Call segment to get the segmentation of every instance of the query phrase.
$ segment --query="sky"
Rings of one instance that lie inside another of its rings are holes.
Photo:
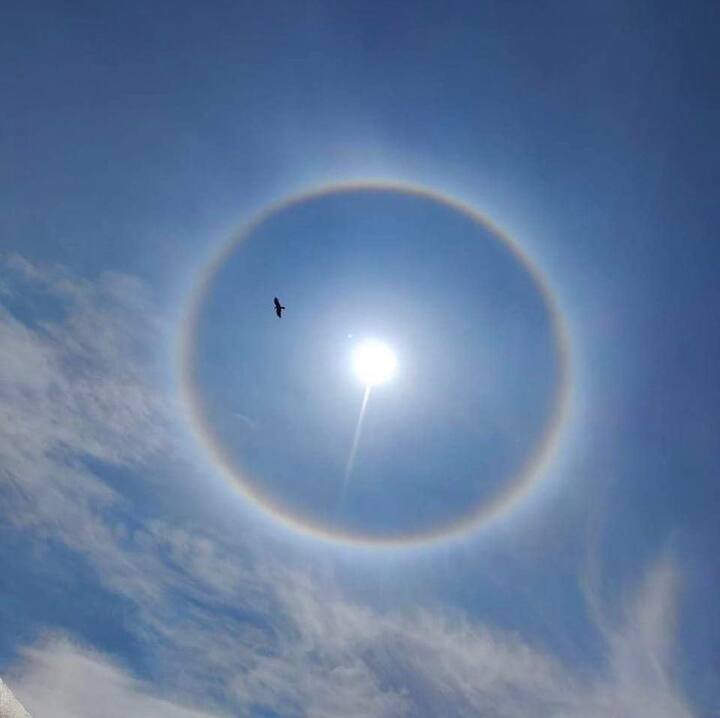
[[[719,524],[720,322],[717,171],[720,162],[717,3],[611,2],[286,2],[138,3],[9,3],[0,26],[0,494],[0,716],[216,718],[498,716],[711,718],[720,712]],[[352,370],[352,353],[365,338],[383,340],[397,352],[397,375],[368,394]],[[281,320],[273,312],[274,295],[287,307]]]

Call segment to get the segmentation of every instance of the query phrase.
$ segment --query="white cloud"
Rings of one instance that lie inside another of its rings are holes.
[[[338,678],[352,676],[352,690],[342,698],[347,716],[363,716],[370,699],[378,702],[375,715],[462,716],[492,715],[501,718],[537,715],[570,718],[635,718],[643,714],[668,718],[689,718],[691,713],[673,681],[670,671],[674,616],[672,606],[676,577],[670,563],[662,562],[653,568],[622,620],[609,635],[606,668],[593,676],[563,664],[546,652],[523,639],[475,621],[423,610],[407,614],[382,614],[344,600],[326,587],[314,585],[302,576],[284,583],[280,591],[285,616],[292,622],[289,638],[277,654],[255,656],[252,667],[236,676],[234,687],[237,696],[249,697],[285,715],[304,714],[285,709],[301,705],[309,715],[332,715],[334,702],[348,685]]]
[[[594,675],[571,668],[521,638],[468,619],[425,610],[408,613],[382,613],[343,599],[336,588],[309,580],[306,574],[286,572],[275,575],[265,589],[276,596],[273,640],[213,617],[212,609],[180,626],[165,625],[166,637],[179,634],[164,657],[180,677],[172,692],[185,696],[204,696],[204,686],[225,684],[233,714],[250,716],[258,706],[284,716],[371,718],[444,715],[513,718],[535,715],[563,718],[635,718],[646,715],[661,718],[690,718],[691,713],[673,682],[670,670],[673,616],[672,601],[677,578],[670,562],[660,562],[651,571],[616,628],[609,635],[606,668]],[[15,692],[36,717],[149,715],[175,717],[206,716],[152,695],[152,689],[133,678],[102,655],[83,650],[64,639],[54,639],[23,651],[21,664],[13,670]]]
[[[179,705],[152,694],[151,688],[131,677],[119,666],[101,654],[85,650],[62,638],[55,638],[35,647],[23,650],[21,665],[15,669],[14,689],[16,693],[36,718],[126,718],[130,716],[151,716],[155,718],[212,718],[211,714]],[[27,713],[0,713],[1,718],[20,718]]]
[[[107,582],[154,592],[153,581],[146,581],[118,545],[122,528],[108,523],[101,514],[123,499],[86,466],[86,458],[118,465],[137,465],[155,457],[176,455],[177,442],[171,428],[172,404],[159,387],[156,351],[159,338],[165,333],[141,283],[132,278],[107,273],[94,283],[72,277],[61,268],[38,267],[15,255],[0,260],[9,297],[29,296],[35,311],[33,321],[23,321],[0,304],[0,489],[5,488],[1,509],[5,522],[45,534],[83,552],[92,552],[100,572],[112,565]]]
[[[5,683],[0,678],[0,718],[30,718],[29,714],[17,700]]]
[[[48,270],[44,273],[15,256],[1,268],[8,274],[12,268],[22,267],[20,279],[14,274],[10,275],[16,282],[23,280],[21,289],[40,297],[44,310],[39,310],[33,325],[25,324],[0,306],[0,403],[1,449],[17,458],[68,452],[90,455],[98,459],[124,463],[145,458],[166,448],[170,439],[168,402],[154,383],[152,350],[162,332],[140,283],[132,278],[110,274],[103,275],[95,284],[70,278],[59,270]]]

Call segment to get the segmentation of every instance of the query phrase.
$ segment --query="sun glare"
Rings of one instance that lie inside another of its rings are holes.
[[[385,382],[392,378],[396,370],[397,362],[394,352],[386,345],[377,341],[366,341],[357,347],[353,356],[353,367],[360,380],[368,386],[371,386]]]

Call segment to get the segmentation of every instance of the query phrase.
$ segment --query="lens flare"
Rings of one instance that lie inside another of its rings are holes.
[[[367,386],[372,386],[386,382],[394,376],[397,366],[396,356],[388,346],[379,341],[371,340],[364,342],[357,347],[353,356],[353,368],[359,379]]]

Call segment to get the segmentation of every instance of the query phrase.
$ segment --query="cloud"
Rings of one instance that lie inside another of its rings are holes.
[[[639,714],[669,718],[688,718],[691,714],[672,679],[670,668],[674,618],[673,600],[677,577],[671,563],[663,560],[653,567],[619,624],[608,634],[606,666],[595,676],[562,664],[548,653],[517,636],[470,619],[427,610],[385,615],[342,599],[333,590],[298,576],[280,589],[284,614],[292,626],[282,650],[272,655],[256,656],[252,667],[235,678],[236,697],[245,696],[286,716],[303,714],[321,716],[335,715],[341,702],[348,716],[364,716],[370,700],[375,701],[372,714],[385,716],[488,715],[505,718],[533,715],[550,715],[565,718],[636,718]]]
[[[12,286],[11,295],[32,296],[35,309],[31,322],[22,320],[5,307],[0,308],[0,402],[3,433],[0,447],[19,461],[23,457],[73,452],[119,463],[145,459],[166,449],[170,440],[168,399],[158,390],[152,352],[164,330],[152,312],[143,286],[133,278],[107,273],[94,283],[68,277],[61,269],[40,270],[18,257],[10,257],[0,268]]]
[[[5,683],[0,678],[0,718],[30,718],[29,714],[17,700]]]
[[[81,459],[86,456],[148,472],[157,460],[181,453],[172,418],[177,407],[164,391],[151,348],[165,332],[142,285],[132,278],[109,274],[93,282],[80,280],[57,268],[41,268],[15,256],[1,263],[4,309],[0,310],[0,486],[6,520],[18,527],[62,542],[91,561],[103,586],[134,603],[132,632],[159,669],[152,686],[141,682],[101,654],[78,646],[66,638],[54,638],[25,649],[10,675],[11,685],[36,715],[101,715],[201,716],[177,703],[223,706],[234,715],[251,716],[270,711],[282,716],[373,718],[492,715],[496,718],[536,715],[560,718],[690,717],[691,713],[675,681],[673,647],[678,572],[668,557],[653,566],[612,621],[596,595],[587,594],[607,650],[602,668],[568,666],[537,644],[471,617],[420,607],[410,611],[381,610],[354,600],[329,577],[258,536],[229,537],[210,526],[197,526],[160,516],[138,516],[119,489],[112,489]],[[36,314],[30,319],[11,309],[13,297],[38,296]]]
[[[624,608],[619,620],[614,623],[605,618],[600,627],[605,635],[609,654],[607,681],[596,684],[593,694],[594,712],[587,713],[590,718],[613,715],[651,715],[660,718],[684,718],[691,715],[691,711],[677,689],[673,673],[673,651],[676,617],[676,598],[679,579],[676,566],[669,557],[657,562],[649,571],[643,583]]]
[[[92,282],[71,276],[61,267],[38,267],[15,255],[0,258],[0,272],[7,293],[0,306],[0,486],[3,496],[2,511],[5,522],[56,539],[81,552],[93,551],[98,568],[113,565],[107,580],[133,583],[155,590],[136,570],[120,570],[129,563],[119,542],[122,531],[103,514],[124,501],[123,497],[87,467],[88,459],[120,466],[145,466],[156,458],[178,454],[171,418],[176,408],[160,387],[156,347],[166,332],[141,283],[130,277],[109,273]]]
[[[63,638],[54,638],[22,652],[22,664],[16,668],[13,684],[17,693],[36,718],[126,718],[130,716],[152,716],[156,718],[212,718],[211,714],[181,706],[152,694],[150,687],[131,677],[107,657],[95,652],[84,650]],[[27,716],[25,712],[3,714],[0,699],[0,717],[7,718]]]
[[[275,641],[229,626],[208,612],[177,628],[184,638],[173,645],[174,659],[183,678],[172,692],[203,697],[205,686],[224,682],[232,714],[250,716],[260,709],[284,716],[371,718],[444,715],[513,718],[536,715],[564,718],[634,718],[649,715],[665,718],[689,718],[692,714],[672,681],[670,669],[674,595],[677,577],[671,563],[665,559],[653,567],[609,637],[606,667],[595,676],[571,668],[519,637],[476,621],[435,611],[420,610],[408,613],[382,613],[343,598],[337,588],[312,579],[305,573],[266,574],[267,590],[276,593]],[[23,651],[21,664],[13,669],[15,691],[36,716],[152,715],[183,718],[209,716],[154,696],[152,688],[133,678],[101,654],[81,649],[65,638],[55,638]]]

